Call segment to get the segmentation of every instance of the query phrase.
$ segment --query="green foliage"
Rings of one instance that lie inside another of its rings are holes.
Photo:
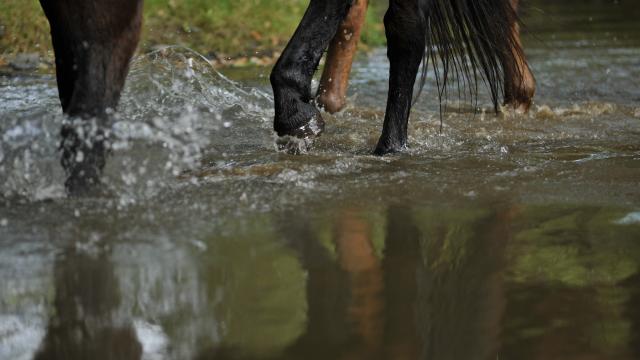
[[[201,0],[151,0],[146,2],[145,17],[146,22],[144,39],[147,46],[158,44],[183,44],[203,53],[212,52],[236,55],[240,52],[281,46],[293,32],[306,6],[306,0],[259,0],[241,1],[221,0],[217,1]]]
[[[216,319],[225,325],[221,338],[222,346],[242,350],[249,357],[257,355],[274,354],[284,349],[292,343],[305,331],[307,308],[305,273],[294,251],[278,241],[278,237],[269,218],[258,216],[248,222],[231,223],[227,225],[232,236],[227,236],[216,234],[205,240],[207,251],[200,255],[206,257],[207,266],[201,271],[209,299],[222,299],[223,301],[211,301],[211,307]]]
[[[174,44],[184,45],[206,55],[223,54],[232,56],[243,55],[253,55],[257,52],[269,52],[282,48],[293,33],[308,4],[309,0],[248,0],[244,1],[224,0],[146,0],[145,5],[145,20],[142,41],[142,49],[147,50],[155,45]],[[11,54],[27,52],[38,52],[45,55],[51,49],[48,24],[37,1],[13,0],[3,0],[0,4],[0,54]],[[384,37],[379,8],[375,3],[368,15],[367,24],[363,34],[363,45],[368,46],[384,45]]]
[[[573,287],[582,287],[598,285],[614,285],[634,275],[639,269],[640,246],[636,240],[640,235],[638,229],[614,224],[615,220],[624,216],[624,211],[602,208],[565,208],[531,207],[523,215],[514,243],[509,250],[510,258],[516,260],[511,272],[515,281],[522,282],[538,282],[555,283]]]
[[[0,54],[34,52],[44,53],[51,49],[48,24],[38,1],[16,0],[2,0],[0,3]]]

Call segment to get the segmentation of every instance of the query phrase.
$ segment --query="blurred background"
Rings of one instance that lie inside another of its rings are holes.
[[[308,0],[250,0],[244,1],[222,0],[146,0],[144,31],[140,51],[144,52],[160,45],[184,45],[210,58],[267,57],[282,49],[295,29],[308,4]],[[531,0],[522,2],[521,12],[528,26],[528,32],[542,38],[561,29],[577,32],[587,31],[599,37],[606,37],[608,32],[619,32],[620,40],[637,30],[633,23],[623,20],[640,17],[640,7],[634,0],[563,0],[561,4],[553,0]],[[20,53],[39,54],[50,62],[52,53],[48,32],[48,24],[37,1],[13,0],[3,0],[0,4],[0,54],[5,63]],[[385,45],[384,29],[382,18],[388,4],[387,0],[371,0],[366,26],[362,38],[362,49],[369,49]],[[613,11],[601,13],[609,4]],[[558,10],[564,13],[571,8],[571,14],[558,15]],[[593,26],[596,16],[597,26]]]

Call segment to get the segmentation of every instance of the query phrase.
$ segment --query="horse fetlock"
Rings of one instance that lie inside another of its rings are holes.
[[[346,105],[346,97],[340,93],[335,91],[329,91],[329,90],[321,93],[316,100],[321,108],[322,108],[327,112],[333,114],[338,112],[342,110]]]

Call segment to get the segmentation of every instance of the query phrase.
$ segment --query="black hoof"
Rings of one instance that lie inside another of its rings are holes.
[[[282,107],[282,111],[276,113],[276,118],[274,124],[274,129],[279,136],[294,136],[300,138],[312,136],[318,136],[324,129],[324,121],[321,116],[319,110],[311,104],[298,101],[294,101],[294,105],[287,107]]]
[[[399,142],[394,142],[386,140],[380,139],[374,151],[374,155],[381,156],[401,152],[407,149],[406,144]]]
[[[306,153],[312,146],[315,138],[319,137],[324,130],[325,125],[324,121],[319,112],[318,112],[304,125],[285,132],[278,132],[279,137],[276,142],[279,151],[283,151],[292,154],[297,154]]]
[[[96,195],[102,193],[102,184],[100,180],[100,172],[95,169],[88,167],[84,169],[73,169],[65,182],[65,187],[69,196],[78,196],[82,197]]]

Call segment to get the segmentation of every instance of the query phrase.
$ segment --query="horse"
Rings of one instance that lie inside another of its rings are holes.
[[[355,0],[348,15],[340,26],[328,49],[325,64],[316,96],[316,103],[325,111],[332,114],[336,113],[344,109],[346,105],[347,93],[350,72],[364,23],[369,0]],[[516,68],[510,67],[511,63],[505,63],[504,86],[504,106],[512,109],[519,113],[525,113],[529,111],[536,91],[536,81],[523,53],[516,52]],[[511,25],[512,34],[515,40],[521,47],[520,30],[520,24],[514,20]],[[519,0],[511,0],[513,8],[517,12],[519,8]],[[522,74],[522,81],[518,81],[517,74]]]
[[[39,0],[49,23],[55,58],[55,67],[58,92],[63,112],[67,119],[77,119],[64,124],[61,131],[61,163],[66,173],[65,187],[70,194],[82,193],[98,184],[101,173],[105,165],[108,148],[108,134],[105,130],[109,113],[116,108],[127,76],[130,61],[139,42],[142,19],[143,0]],[[327,68],[339,68],[330,62]],[[332,91],[325,92],[328,97]]]
[[[440,98],[446,93],[448,84],[454,74],[472,93],[477,87],[479,72],[490,90],[496,112],[501,89],[507,100],[516,104],[523,101],[517,91],[524,87],[528,67],[518,34],[519,28],[516,10],[517,2],[510,0],[390,0],[384,19],[388,58],[390,62],[389,90],[383,130],[373,154],[383,155],[404,150],[407,145],[407,126],[413,99],[413,90],[421,63],[425,63],[420,79],[421,89],[424,84],[428,62],[435,66]],[[312,0],[299,26],[275,66],[270,77],[274,93],[275,107],[274,129],[279,136],[292,136],[300,138],[313,138],[323,132],[324,124],[320,112],[313,104],[310,90],[312,77],[323,53],[355,0]],[[439,60],[442,65],[440,69],[436,64]]]
[[[505,99],[514,105],[527,107],[530,102],[528,67],[518,36],[517,0],[391,0],[384,19],[390,64],[390,88],[382,134],[374,153],[380,155],[401,151],[406,147],[408,118],[412,103],[413,90],[421,62],[442,61],[443,71],[437,72],[440,94],[445,90],[452,72],[462,76],[470,83],[481,72],[490,89],[496,110],[499,89],[503,88]],[[39,0],[50,25],[55,58],[57,85],[63,112],[69,120],[61,130],[61,163],[67,175],[65,185],[69,194],[81,194],[98,184],[108,151],[108,133],[106,124],[110,114],[117,106],[132,57],[139,41],[142,19],[143,0]],[[366,8],[365,0],[311,0],[297,29],[273,68],[270,78],[274,94],[275,111],[274,130],[281,137],[312,139],[320,135],[324,128],[324,122],[311,93],[311,80],[323,54],[333,40],[319,100],[329,104],[331,99],[343,99],[355,46],[339,50],[345,33],[338,33],[339,28],[353,29],[354,41],[357,40]],[[422,85],[427,74],[424,70],[419,81]],[[328,85],[334,77],[338,80],[335,87]],[[335,76],[339,70],[343,76]]]

